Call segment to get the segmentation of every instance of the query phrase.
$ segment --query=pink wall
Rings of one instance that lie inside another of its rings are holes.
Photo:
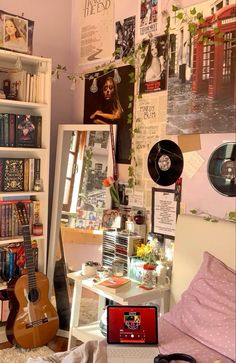
[[[57,64],[66,65],[70,70],[71,58],[71,0],[43,0],[39,1],[33,0],[23,0],[19,1],[11,0],[1,0],[0,5],[1,10],[25,17],[35,22],[34,26],[33,49],[33,55],[41,56],[51,58],[54,68]],[[63,123],[71,123],[71,108],[72,102],[70,86],[67,80],[63,76],[60,81],[52,84],[52,107],[51,112],[52,116],[51,133],[51,155],[50,178],[50,204],[52,199],[54,171],[55,155],[57,128],[58,124]]]

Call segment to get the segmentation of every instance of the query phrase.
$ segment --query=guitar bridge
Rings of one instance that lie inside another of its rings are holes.
[[[30,328],[32,327],[41,325],[48,322],[48,318],[45,317],[45,318],[37,320],[34,321],[26,324],[26,328]]]

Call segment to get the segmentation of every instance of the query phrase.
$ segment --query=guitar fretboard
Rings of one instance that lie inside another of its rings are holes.
[[[25,225],[21,227],[23,228],[22,229],[24,241],[24,245],[26,260],[26,265],[28,276],[28,285],[30,291],[32,288],[36,288],[36,281],[35,266],[32,249],[31,243],[31,239],[29,225]]]

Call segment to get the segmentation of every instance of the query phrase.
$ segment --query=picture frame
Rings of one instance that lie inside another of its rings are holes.
[[[156,234],[161,235],[165,238],[174,239],[175,237],[175,232],[177,216],[179,211],[179,198],[176,198],[176,189],[170,189],[152,188],[152,203],[151,226],[151,231]]]
[[[30,54],[31,56],[33,49],[33,39],[34,21],[28,19],[23,17],[0,10],[0,48],[16,52]]]

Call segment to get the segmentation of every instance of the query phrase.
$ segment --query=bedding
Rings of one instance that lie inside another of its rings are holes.
[[[188,289],[183,293],[181,299],[170,311],[164,315],[165,319],[184,333],[194,338],[208,347],[213,349],[233,360],[236,356],[235,349],[236,333],[235,335],[236,323],[235,319],[236,315],[235,286],[235,272],[218,259],[207,252],[204,252],[203,261],[197,273],[190,284]]]
[[[228,358],[214,350],[206,346],[195,339],[191,337],[184,333],[166,320],[165,321],[165,315],[159,319],[159,345],[160,353],[164,354],[168,354],[176,352],[188,354],[192,356],[196,359],[197,363],[211,363],[215,362],[220,363],[232,363],[232,360]]]

